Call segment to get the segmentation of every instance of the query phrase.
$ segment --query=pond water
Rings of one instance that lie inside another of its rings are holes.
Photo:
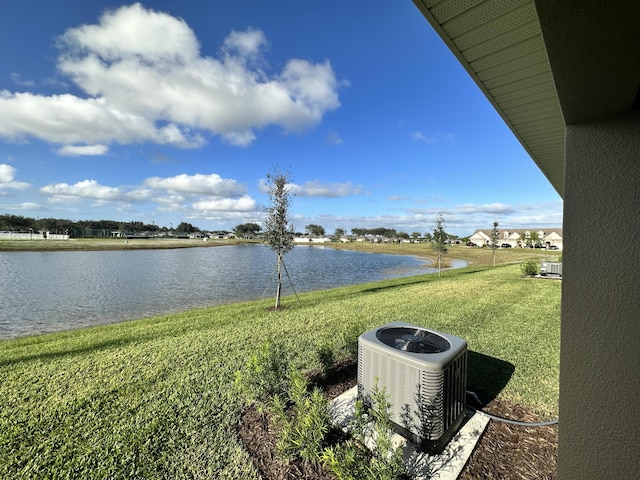
[[[275,297],[275,254],[263,245],[238,245],[207,248],[190,248],[163,250],[40,252],[0,252],[0,339],[4,339],[117,322],[247,300]],[[293,294],[291,283],[298,293],[369,282],[383,279],[423,274],[436,271],[426,267],[425,261],[411,256],[375,254],[299,245],[285,256],[285,262],[291,281],[284,277],[283,294]],[[454,260],[452,267],[457,268],[466,264]]]

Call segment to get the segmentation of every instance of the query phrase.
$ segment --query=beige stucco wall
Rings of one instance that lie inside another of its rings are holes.
[[[474,243],[478,246],[484,246],[489,239],[490,241],[489,237],[485,237],[485,236],[478,233],[474,233],[468,240]]]
[[[622,118],[567,127],[566,140],[564,203],[564,242],[567,246],[563,253],[562,320],[561,327],[559,479],[638,479],[640,475],[640,116],[630,115]]]

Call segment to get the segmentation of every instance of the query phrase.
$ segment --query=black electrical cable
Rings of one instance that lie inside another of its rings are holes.
[[[531,426],[535,427],[546,426],[550,426],[559,424],[559,419],[541,422],[528,422],[510,419],[490,414],[474,407],[466,406],[470,409],[479,414],[487,417],[494,420],[510,424],[521,426]],[[471,395],[480,405],[481,403],[478,397],[475,393],[471,391],[467,391],[467,394]]]

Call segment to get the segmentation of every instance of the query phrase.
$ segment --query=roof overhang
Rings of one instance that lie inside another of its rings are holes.
[[[559,194],[563,195],[564,169],[564,140],[565,126],[610,117],[636,108],[640,78],[640,2],[619,0],[604,3],[598,0],[559,1],[555,0],[414,0],[415,4],[467,71]]]

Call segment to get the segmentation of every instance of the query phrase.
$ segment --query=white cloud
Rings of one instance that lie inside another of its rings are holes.
[[[226,197],[238,197],[246,193],[246,188],[232,179],[224,179],[216,174],[203,175],[199,174],[192,175],[182,174],[172,177],[165,178],[157,177],[152,177],[145,180],[143,185],[153,188],[160,189],[164,189],[171,192],[193,195],[199,194]]]
[[[22,190],[27,189],[31,184],[14,180],[15,176],[17,170],[13,167],[7,164],[0,164],[0,189],[4,188],[8,188]]]
[[[411,197],[404,195],[394,195],[386,197],[388,198],[386,199],[393,202],[400,201],[406,201],[411,200]],[[416,200],[417,202],[420,200]]]
[[[66,145],[59,149],[57,153],[62,156],[100,156],[106,154],[108,151],[108,147],[105,145],[98,144],[94,145]]]
[[[451,142],[455,140],[455,134],[448,132],[437,132],[431,135],[426,135],[420,131],[415,131],[410,134],[410,138],[415,141],[422,141],[429,144],[433,144],[441,142]]]
[[[247,29],[246,31],[240,32],[233,30],[224,41],[224,46],[223,51],[230,56],[237,53],[240,58],[254,58],[258,56],[260,52],[260,48],[267,43],[266,37],[262,31],[254,29]]]
[[[35,84],[35,82],[31,80],[26,80],[22,79],[20,75],[14,72],[10,75],[12,82],[21,87],[33,87]]]
[[[0,204],[0,210],[7,211],[27,211],[34,210],[41,211],[43,210],[43,206],[37,203],[33,202],[22,202],[24,203],[10,204]]]
[[[353,185],[352,182],[338,183],[323,183],[316,181],[310,181],[300,185],[293,185],[291,191],[296,195],[302,197],[334,197],[334,198],[360,194],[362,191],[362,185]]]
[[[270,74],[256,66],[262,64],[262,49],[268,41],[260,30],[232,31],[225,41],[219,58],[203,57],[194,33],[183,20],[135,4],[106,12],[97,23],[69,29],[59,39],[60,52],[58,70],[85,93],[86,98],[69,94],[46,96],[29,93],[0,92],[0,137],[16,140],[35,138],[61,145],[87,145],[119,143],[150,142],[188,148],[200,146],[205,142],[205,134],[217,135],[233,145],[248,145],[256,139],[256,130],[269,125],[281,126],[285,131],[298,131],[318,124],[325,113],[340,106],[337,90],[339,85],[329,61],[315,63],[299,59],[289,60],[282,71]]]
[[[183,20],[164,14],[145,9],[139,2],[130,6],[106,12],[96,25],[85,25],[67,30],[59,40],[74,53],[89,53],[98,55],[103,62],[115,62],[124,58],[134,58],[143,53],[145,59],[155,62],[187,62],[198,56],[199,45],[193,32]]]
[[[194,210],[202,212],[216,211],[237,212],[248,212],[255,211],[257,207],[255,200],[248,195],[244,195],[239,198],[225,198],[205,200],[194,202],[192,206]]]
[[[461,214],[489,214],[506,215],[515,212],[515,207],[500,203],[493,203],[491,204],[483,204],[479,205],[471,204],[464,204],[457,206],[452,209],[452,213]]]
[[[155,197],[153,199],[154,203],[157,205],[156,210],[163,212],[168,212],[179,211],[187,208],[185,205],[185,197],[181,195],[165,195],[167,196]]]
[[[423,233],[430,232],[434,229],[436,216],[439,212],[443,212],[447,232],[460,236],[470,235],[477,229],[491,229],[494,221],[498,221],[501,228],[558,228],[562,226],[562,201],[554,201],[523,205],[490,204],[482,205],[465,204],[448,207],[435,206],[431,208],[419,209],[406,209],[387,214],[354,216],[327,214],[312,216],[299,216],[296,221],[300,224],[315,224],[322,225],[327,231],[332,232],[337,228],[387,228],[410,233],[416,231]]]
[[[246,187],[232,179],[225,179],[216,174],[205,175],[201,174],[190,175],[183,174],[171,177],[153,177],[146,179],[141,186],[124,186],[114,187],[99,184],[96,180],[84,180],[74,184],[62,183],[50,184],[40,189],[41,193],[49,196],[48,202],[58,204],[77,204],[88,201],[92,206],[110,206],[119,211],[133,211],[133,206],[144,209],[151,208],[158,212],[178,212],[184,218],[226,219],[236,217],[241,213],[252,214],[264,210],[246,192]]]
[[[51,143],[72,144],[104,144],[116,141],[123,143],[132,143],[138,141],[148,141],[163,144],[169,143],[183,147],[196,146],[200,143],[198,138],[185,136],[181,130],[168,125],[157,129],[153,122],[141,116],[110,108],[104,98],[84,99],[68,94],[45,97],[28,93],[13,94],[5,90],[0,92],[0,137],[18,140],[32,136]]]
[[[337,132],[330,132],[325,139],[325,143],[331,144],[334,145],[340,145],[344,143],[344,141]]]
[[[172,177],[164,178],[152,177],[145,180],[144,185],[151,188],[166,190],[169,195],[155,199],[161,205],[160,209],[164,211],[184,211],[189,216],[202,218],[213,212],[219,213],[253,212],[259,209],[254,199],[247,194],[245,186],[232,179],[225,179],[216,174],[205,175],[201,174],[190,175],[183,174]],[[189,197],[199,197],[189,205],[185,204]]]
[[[48,203],[66,203],[64,204],[77,203],[86,200],[94,201],[94,205],[105,205],[110,203],[114,204],[117,208],[122,208],[122,205],[131,202],[140,202],[150,198],[151,191],[143,188],[135,188],[129,189],[121,187],[112,187],[99,184],[97,181],[87,179],[74,184],[60,183],[47,185],[41,188],[40,192],[49,196]]]
[[[100,185],[94,180],[84,180],[72,185],[64,183],[51,184],[41,188],[40,191],[51,196],[49,201],[53,203],[79,201],[83,199],[103,200],[120,200],[124,198],[121,190],[117,188]]]
[[[338,182],[330,183],[322,183],[316,180],[303,183],[305,184],[288,183],[287,187],[290,193],[299,197],[326,197],[335,198],[361,194],[363,190],[362,185],[353,185],[351,181],[342,183]],[[264,193],[269,193],[269,185],[265,179],[261,179],[258,186],[260,191]]]

